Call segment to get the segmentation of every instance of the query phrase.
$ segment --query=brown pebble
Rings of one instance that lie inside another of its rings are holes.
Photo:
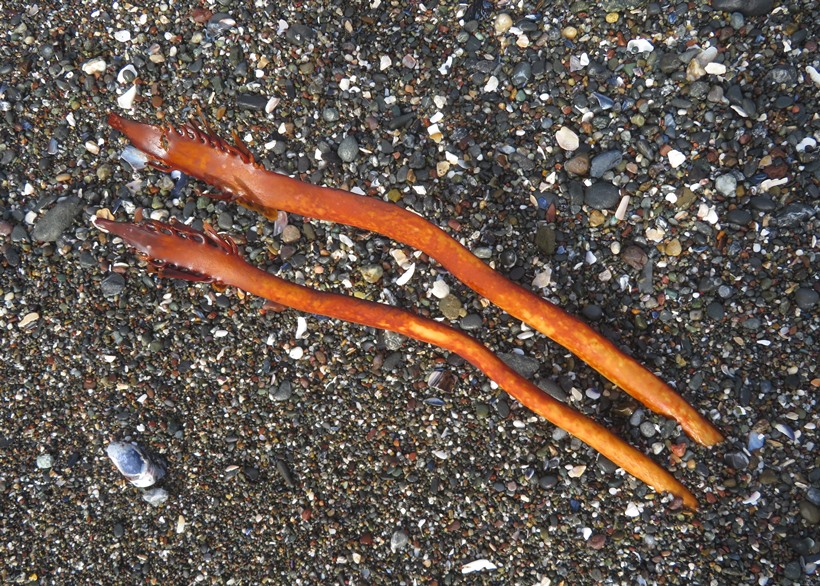
[[[596,534],[591,536],[587,542],[590,548],[597,550],[603,548],[606,543],[606,535],[602,534]]]
[[[647,254],[640,248],[634,245],[625,247],[621,255],[623,261],[630,266],[638,270],[642,269],[648,260]]]
[[[590,163],[589,157],[585,154],[580,154],[573,157],[566,162],[565,168],[568,172],[578,176],[585,176],[589,173]]]
[[[301,233],[297,227],[293,225],[287,225],[284,229],[282,233],[282,241],[286,243],[292,243],[297,241],[301,238]]]

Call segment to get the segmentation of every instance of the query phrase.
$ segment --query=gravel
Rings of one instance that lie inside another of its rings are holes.
[[[819,573],[818,346],[817,212],[820,199],[816,1],[727,0],[682,4],[627,0],[586,3],[259,3],[203,2],[93,4],[69,2],[7,3],[0,49],[0,313],[3,391],[0,406],[1,582],[77,584],[192,583],[229,584],[815,584]],[[728,436],[726,442],[709,450],[694,444],[666,417],[649,412],[560,347],[489,304],[425,256],[385,238],[330,223],[281,216],[276,226],[248,210],[203,196],[207,185],[149,168],[134,173],[120,158],[125,143],[104,122],[111,111],[147,122],[180,124],[199,109],[221,137],[236,132],[261,165],[317,183],[392,202],[429,218],[494,267],[582,318],[674,386]],[[593,451],[519,405],[463,359],[404,337],[273,307],[243,292],[157,278],[128,250],[91,227],[87,218],[104,209],[119,219],[132,218],[139,207],[149,216],[210,223],[234,236],[243,254],[262,269],[311,287],[407,307],[469,331],[554,396],[589,415],[664,466],[698,496],[702,508],[692,513],[619,471]],[[135,443],[162,460],[166,475],[150,490],[130,485],[105,455],[110,442]],[[445,298],[431,294],[438,280],[449,285]],[[415,270],[404,285],[395,284],[412,263]]]

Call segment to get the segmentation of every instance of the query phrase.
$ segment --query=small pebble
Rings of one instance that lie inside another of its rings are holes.
[[[351,162],[357,159],[359,154],[359,146],[357,140],[351,135],[347,135],[338,146],[337,153],[340,159],[345,162]]]

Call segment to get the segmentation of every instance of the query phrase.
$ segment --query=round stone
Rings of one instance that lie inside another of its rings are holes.
[[[737,184],[737,180],[733,174],[728,173],[720,176],[715,180],[715,188],[720,194],[727,197],[735,195]]]
[[[816,290],[806,287],[801,287],[795,291],[795,301],[797,305],[801,310],[806,311],[811,310],[817,303],[820,297],[820,295]]]
[[[359,146],[355,137],[349,135],[342,140],[338,147],[337,153],[341,160],[345,162],[353,162],[358,156],[359,150]]]
[[[585,154],[579,154],[568,160],[565,164],[565,169],[570,173],[579,176],[585,176],[589,172],[590,166],[590,162],[589,157]]]
[[[496,34],[499,35],[506,33],[512,26],[513,22],[509,14],[505,13],[500,13],[496,18],[494,24],[494,29]]]

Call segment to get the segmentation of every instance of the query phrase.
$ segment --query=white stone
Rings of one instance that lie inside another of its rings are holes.
[[[556,133],[556,141],[561,148],[567,151],[573,151],[578,149],[580,143],[577,134],[566,126],[562,126]]]
[[[505,13],[500,13],[496,18],[494,24],[494,29],[496,34],[499,35],[506,33],[512,26],[513,22],[509,14]]]
[[[810,65],[806,66],[806,71],[810,78],[816,86],[820,87],[820,73],[817,69]]]
[[[686,160],[686,156],[681,152],[675,149],[669,151],[667,156],[670,164],[672,168],[676,168],[682,165]]]
[[[707,64],[704,69],[707,74],[716,75],[724,75],[727,70],[726,66],[721,63],[716,63],[712,62]]]
[[[392,65],[392,61],[390,57],[386,55],[382,55],[380,59],[380,70],[383,71],[387,69]]]
[[[492,92],[497,89],[499,85],[499,79],[495,76],[491,76],[487,81],[484,87],[484,92]]]
[[[438,279],[440,280],[435,281],[431,290],[432,295],[439,299],[442,299],[448,296],[450,292],[450,288],[445,281]]]
[[[107,65],[104,59],[100,57],[96,57],[84,63],[81,68],[84,73],[91,75],[99,73],[103,73],[106,69]]]
[[[131,40],[131,35],[130,31],[126,30],[121,30],[114,33],[114,37],[117,41],[122,42],[127,42]]]

